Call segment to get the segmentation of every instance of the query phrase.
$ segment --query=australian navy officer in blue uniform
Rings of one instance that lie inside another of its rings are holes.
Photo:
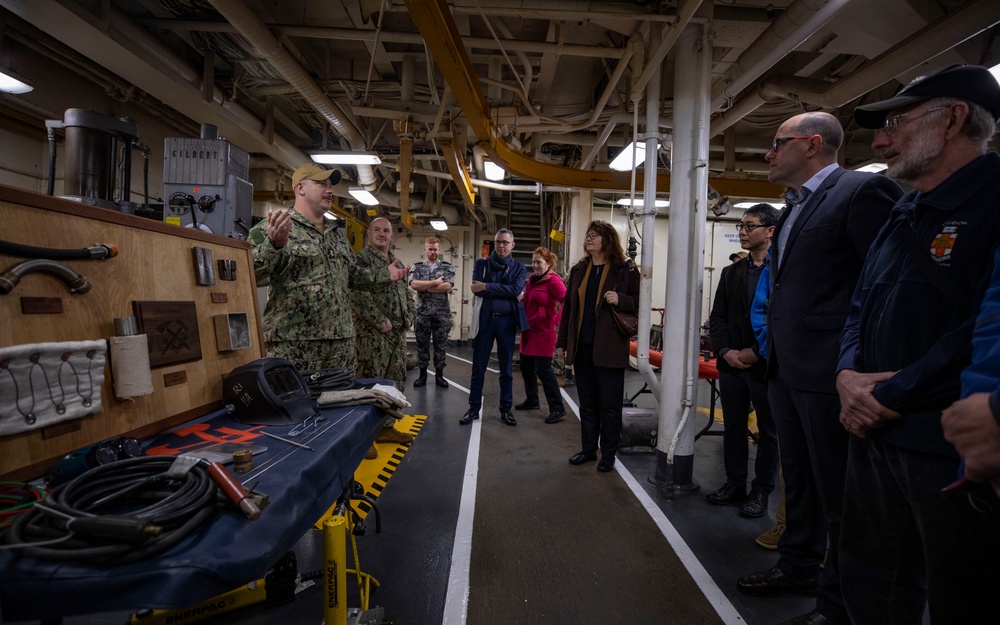
[[[418,352],[417,361],[419,369],[419,377],[413,382],[413,387],[422,387],[426,384],[428,367],[430,360],[430,343],[433,338],[434,350],[435,382],[438,387],[447,388],[448,384],[444,377],[446,358],[445,348],[452,325],[449,296],[455,281],[455,273],[451,264],[439,258],[441,241],[433,236],[425,239],[424,250],[425,261],[414,263],[409,276],[409,285],[417,294],[416,322],[414,328]]]
[[[479,418],[485,372],[495,340],[497,348],[500,373],[500,419],[507,425],[513,426],[517,424],[511,412],[513,402],[512,385],[512,360],[518,321],[518,296],[524,290],[527,274],[525,266],[510,256],[514,246],[513,233],[507,229],[501,229],[494,235],[495,250],[486,258],[477,259],[474,264],[472,290],[474,296],[483,299],[479,313],[478,332],[474,339],[473,367],[469,399],[469,409],[459,422],[464,426]]]

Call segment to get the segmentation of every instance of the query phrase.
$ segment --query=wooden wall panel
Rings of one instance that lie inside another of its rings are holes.
[[[40,475],[47,466],[70,451],[110,437],[129,433],[147,435],[221,407],[221,380],[231,369],[264,356],[263,339],[249,244],[60,199],[0,186],[0,240],[28,245],[72,249],[105,243],[117,245],[119,256],[106,260],[63,261],[65,265],[84,276],[93,286],[87,294],[71,295],[61,279],[42,273],[27,274],[10,294],[0,296],[0,346],[56,341],[74,341],[112,337],[114,318],[132,315],[132,300],[195,301],[203,357],[199,360],[152,369],[154,393],[128,402],[114,398],[110,363],[105,368],[105,380],[101,394],[104,412],[80,418],[78,430],[47,438],[39,431],[0,438],[0,476],[20,479]],[[250,323],[251,348],[228,352],[218,352],[213,319],[216,314],[246,312]],[[192,247],[211,249],[217,282],[209,287],[196,284]],[[60,297],[64,311],[60,314],[22,314],[21,297]],[[236,261],[237,281],[219,280],[216,262],[222,258]],[[0,254],[0,274],[26,259]],[[165,388],[164,375],[181,372],[186,376],[186,382]],[[226,303],[212,303],[212,293],[225,293]]]

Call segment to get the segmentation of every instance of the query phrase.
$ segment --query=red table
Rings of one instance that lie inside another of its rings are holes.
[[[707,423],[694,438],[699,438],[704,435],[722,435],[721,431],[710,431],[713,423],[715,410],[719,396],[717,382],[719,375],[715,358],[698,357],[698,379],[708,381],[710,388],[710,409]],[[662,355],[660,351],[649,350],[649,361],[652,367],[662,368]],[[637,353],[637,342],[633,341],[630,344],[630,353],[634,358]]]

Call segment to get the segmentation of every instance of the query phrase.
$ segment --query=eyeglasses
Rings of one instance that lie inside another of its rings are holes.
[[[791,141],[796,140],[800,140],[811,139],[814,135],[809,136],[795,136],[779,138],[775,138],[772,143],[772,151],[777,153],[783,145]]]
[[[748,234],[752,232],[757,228],[768,227],[763,224],[752,224],[738,223],[734,226],[738,234],[742,230],[746,230]]]
[[[918,111],[912,111],[891,116],[886,118],[881,130],[889,137],[899,126],[901,121],[907,121],[903,118],[915,119],[929,113],[948,109],[952,106],[944,106]]]
[[[601,238],[601,235],[597,233],[593,232],[589,232],[585,234],[584,239],[586,240],[590,240],[598,238]]]
[[[495,245],[498,246],[508,246],[513,244],[513,240],[495,240]]]

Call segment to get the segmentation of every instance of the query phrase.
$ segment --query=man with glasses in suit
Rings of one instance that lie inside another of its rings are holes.
[[[774,567],[739,578],[736,586],[747,594],[772,597],[783,594],[817,595],[816,608],[781,625],[849,624],[841,593],[838,553],[848,435],[839,422],[840,403],[835,384],[840,335],[867,251],[902,190],[885,176],[845,170],[835,162],[845,134],[838,120],[828,113],[812,112],[797,115],[782,123],[765,158],[769,164],[769,180],[789,187],[789,207],[784,210],[775,230],[770,271],[772,286],[768,316],[768,395],[778,434],[780,461],[785,481],[786,529],[778,544],[779,560]],[[829,547],[829,556],[821,572],[820,566]]]

